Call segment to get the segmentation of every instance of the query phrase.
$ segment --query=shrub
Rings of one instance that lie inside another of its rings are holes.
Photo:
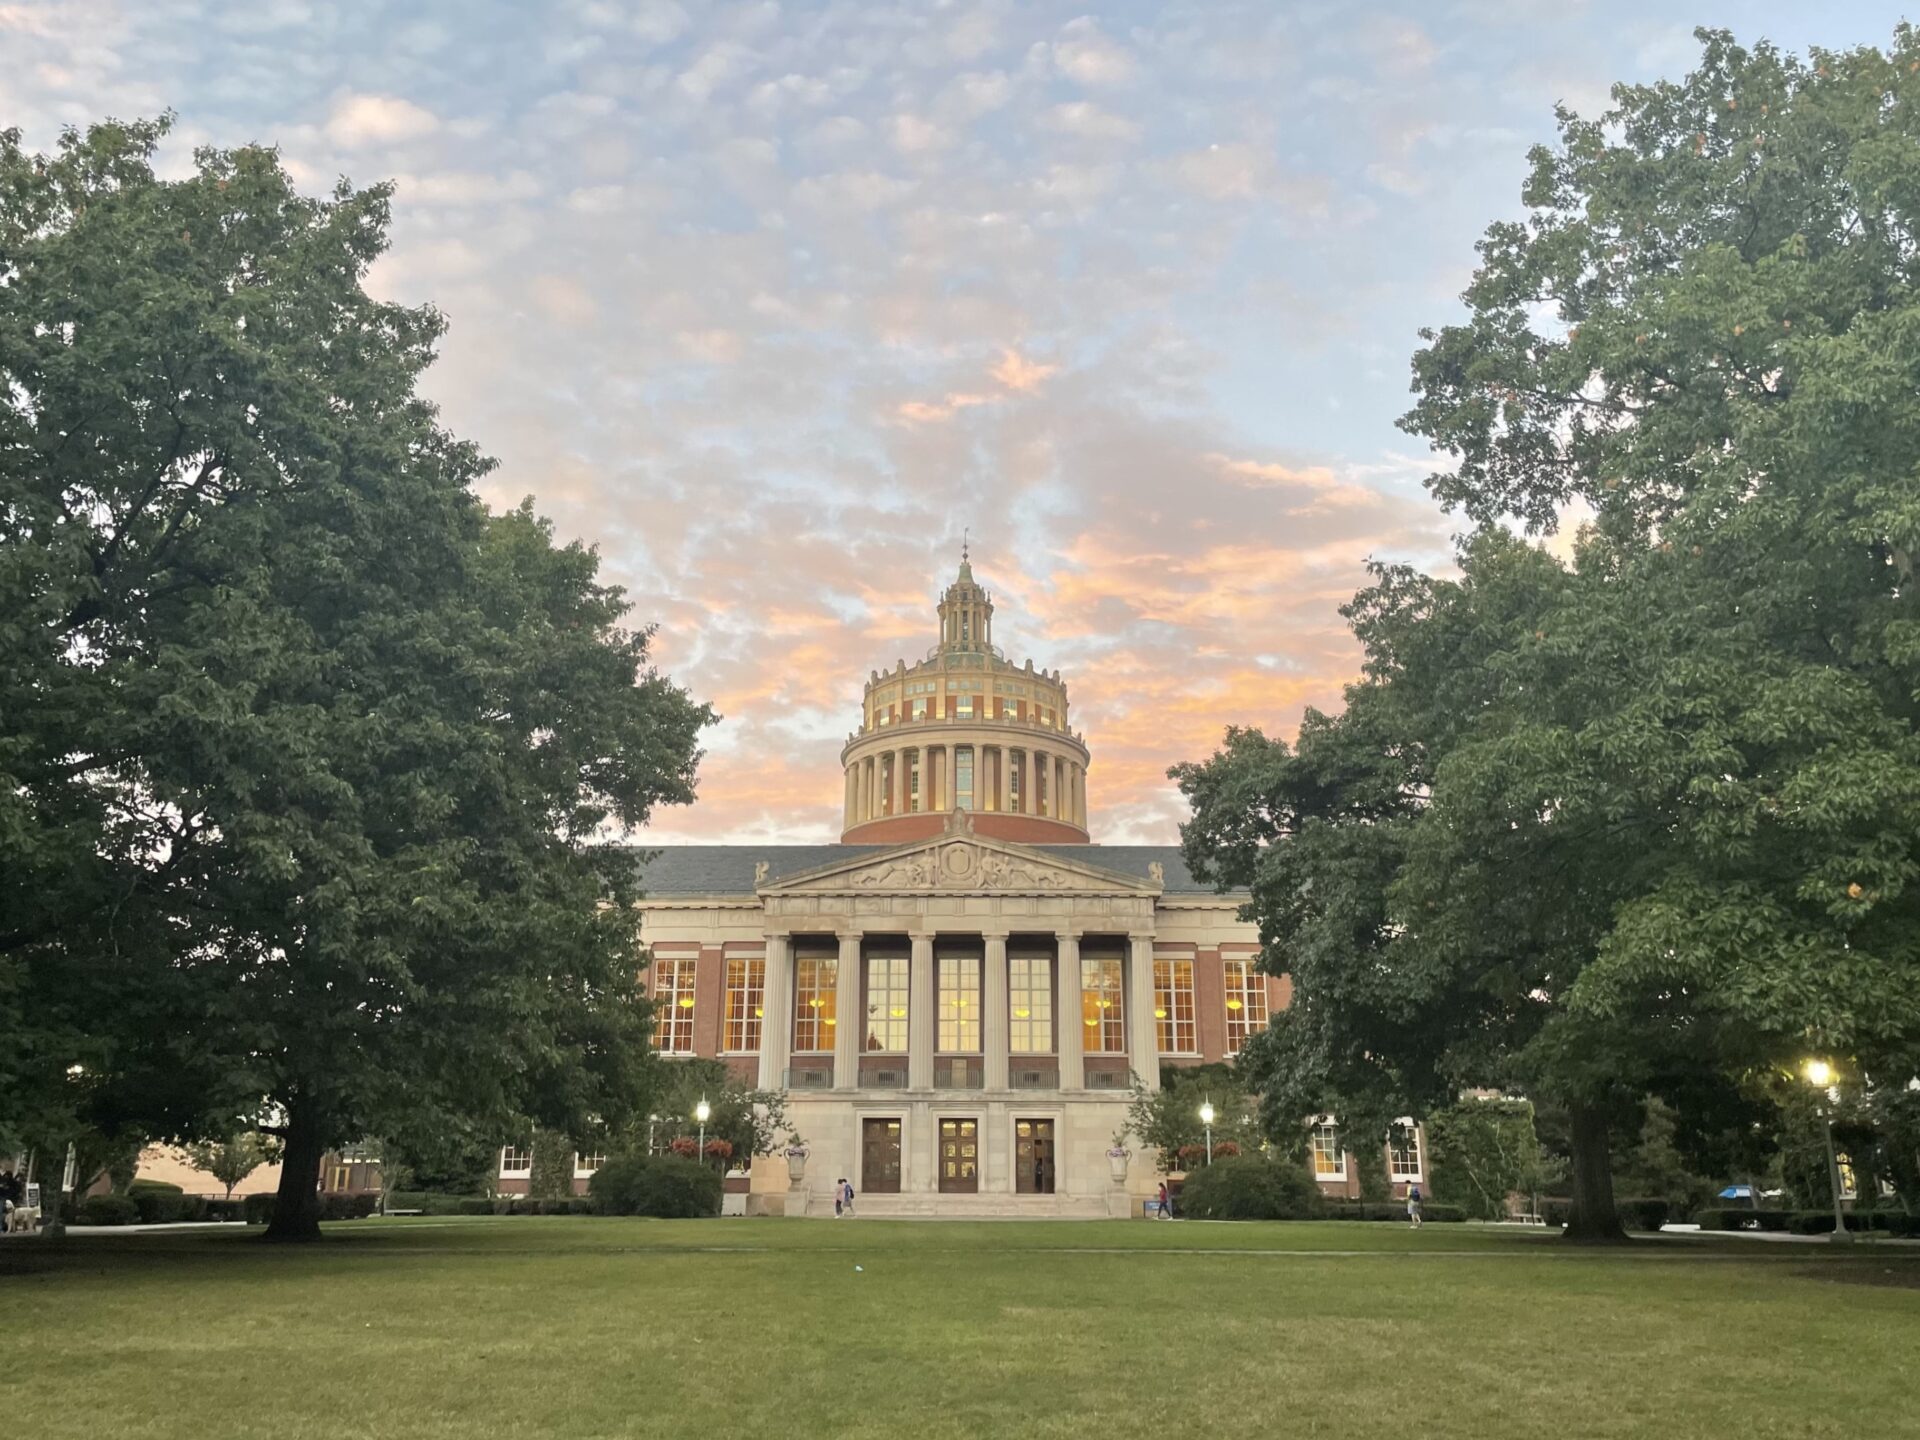
[[[718,1214],[724,1185],[720,1174],[707,1166],[675,1156],[633,1157],[612,1160],[595,1172],[588,1185],[597,1213],[648,1216],[659,1218],[700,1218]]]
[[[185,1195],[176,1187],[133,1188],[126,1197],[136,1206],[141,1224],[162,1224],[205,1220],[208,1214],[208,1202],[202,1197]]]
[[[244,1199],[209,1198],[203,1201],[205,1218],[209,1220],[228,1222],[236,1222],[243,1219]]]
[[[1885,1212],[1886,1228],[1890,1234],[1897,1237],[1920,1238],[1920,1215],[1894,1211]]]
[[[319,1218],[324,1221],[332,1221],[365,1218],[371,1215],[376,1207],[378,1198],[373,1192],[330,1192],[320,1195]]]
[[[457,1201],[456,1213],[463,1215],[489,1215],[493,1213],[493,1202],[484,1198],[465,1198]]]
[[[1789,1218],[1787,1228],[1793,1233],[1802,1235],[1831,1234],[1836,1227],[1832,1210],[1796,1212]],[[1850,1213],[1845,1216],[1846,1228],[1851,1232],[1886,1231],[1890,1229],[1887,1212]]]
[[[1615,1208],[1623,1227],[1633,1230],[1657,1230],[1669,1219],[1670,1203],[1662,1197],[1615,1198]],[[1569,1220],[1572,1202],[1568,1198],[1558,1197],[1545,1200],[1542,1206],[1542,1217],[1548,1226],[1565,1226]]]
[[[1188,1218],[1232,1220],[1285,1220],[1310,1218],[1322,1213],[1323,1204],[1315,1182],[1301,1165],[1258,1157],[1230,1157],[1188,1174],[1182,1191],[1180,1208]]]
[[[1714,1207],[1697,1211],[1692,1218],[1703,1230],[1724,1231],[1751,1229],[1770,1231],[1784,1231],[1787,1227],[1790,1215],[1786,1210],[1743,1207]]]
[[[152,1193],[179,1196],[184,1194],[183,1188],[178,1184],[148,1179],[135,1179],[127,1185],[126,1193],[129,1198],[136,1198],[143,1193]]]
[[[1364,1202],[1348,1200],[1328,1201],[1325,1206],[1326,1218],[1347,1220],[1407,1223],[1409,1219],[1404,1201],[1392,1202]],[[1422,1199],[1422,1221],[1441,1223],[1460,1223],[1466,1221],[1467,1213],[1463,1207],[1436,1203]]]
[[[247,1195],[242,1202],[242,1212],[246,1224],[268,1224],[272,1221],[276,1207],[277,1197],[270,1193]]]
[[[577,1215],[589,1215],[595,1213],[593,1200],[588,1196],[574,1196],[568,1201],[569,1213]]]
[[[73,1224],[93,1226],[118,1226],[139,1223],[140,1213],[135,1201],[124,1195],[106,1194],[87,1197],[76,1208]]]

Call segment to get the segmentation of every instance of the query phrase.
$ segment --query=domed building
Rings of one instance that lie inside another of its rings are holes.
[[[862,1215],[1138,1216],[1160,1179],[1151,1152],[1112,1153],[1135,1086],[1156,1090],[1167,1068],[1228,1059],[1288,1001],[1288,983],[1257,971],[1258,931],[1237,916],[1246,893],[1219,893],[1189,875],[1177,847],[1092,844],[1089,823],[1090,746],[1072,727],[1067,685],[1060,673],[1010,661],[993,643],[994,603],[964,556],[935,607],[935,642],[920,661],[868,676],[857,727],[842,749],[843,819],[840,844],[670,846],[643,852],[643,932],[663,1054],[719,1058],[742,1083],[787,1093],[789,1118],[809,1151],[803,1166],[761,1158],[734,1203],[752,1214],[831,1215],[836,1181],[852,1181]],[[1314,1172],[1329,1193],[1350,1193],[1355,1183],[1331,1125],[1314,1132]],[[524,1192],[531,1172],[530,1146],[503,1149],[499,1189]],[[583,1186],[593,1159],[579,1158],[575,1173]],[[1417,1149],[1394,1163],[1419,1168]]]

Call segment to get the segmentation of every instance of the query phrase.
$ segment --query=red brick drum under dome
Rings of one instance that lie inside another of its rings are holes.
[[[1057,673],[1012,664],[991,644],[992,603],[965,560],[938,604],[939,639],[923,661],[868,680],[860,728],[843,750],[845,825],[839,845],[671,846],[643,852],[642,936],[652,956],[647,982],[661,1009],[656,1042],[666,1056],[720,1058],[740,1080],[787,1093],[790,1119],[810,1152],[799,1176],[782,1156],[753,1164],[746,1213],[831,1216],[836,1181],[852,1181],[862,1215],[1138,1216],[1160,1180],[1149,1151],[1110,1155],[1135,1081],[1155,1089],[1167,1068],[1229,1059],[1290,1000],[1288,984],[1258,971],[1258,932],[1237,916],[1245,893],[1217,893],[1188,874],[1177,847],[1089,844],[1086,743],[1070,729],[1066,686]],[[1313,1137],[1314,1171],[1328,1193],[1355,1194],[1358,1178],[1330,1124]],[[502,1191],[525,1189],[528,1159],[516,1146],[499,1178]],[[1394,1155],[1397,1179],[1417,1174],[1418,1143]]]

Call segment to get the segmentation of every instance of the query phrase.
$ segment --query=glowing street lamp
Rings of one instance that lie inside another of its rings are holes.
[[[711,1114],[711,1108],[704,1095],[696,1106],[694,1114],[699,1126],[699,1143],[698,1154],[700,1161],[704,1165],[705,1145],[705,1130],[706,1124]]]
[[[1211,1165],[1212,1155],[1212,1140],[1211,1131],[1215,1116],[1214,1108],[1209,1098],[1200,1108],[1199,1114],[1206,1132],[1206,1149],[1207,1163]]]
[[[1828,1103],[1820,1111],[1823,1123],[1835,1224],[1830,1243],[1847,1245],[1853,1237],[1846,1226],[1842,1202],[1842,1187],[1831,1123],[1831,1110],[1837,1099],[1837,1088],[1833,1084],[1835,1077],[1833,1069],[1826,1061],[1816,1059],[1805,1062],[1802,1072],[1809,1083],[1827,1094]]]

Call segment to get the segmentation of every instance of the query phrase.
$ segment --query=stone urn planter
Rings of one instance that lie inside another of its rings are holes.
[[[1125,1185],[1129,1168],[1130,1152],[1123,1148],[1113,1148],[1106,1152],[1109,1165],[1111,1183],[1116,1187]]]
[[[797,1188],[803,1183],[809,1154],[807,1149],[800,1147],[787,1149],[786,1160],[791,1186]]]

